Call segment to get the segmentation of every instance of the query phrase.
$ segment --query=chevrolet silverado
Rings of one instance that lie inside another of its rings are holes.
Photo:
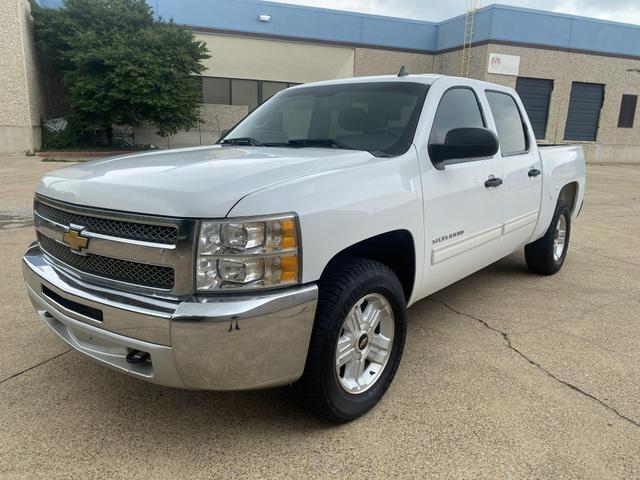
[[[148,152],[79,164],[46,174],[37,187],[33,206],[37,239],[26,251],[22,264],[28,292],[41,320],[73,348],[108,367],[160,385],[193,389],[234,390],[290,385],[306,410],[338,423],[352,420],[370,410],[386,392],[400,363],[406,334],[407,308],[417,301],[523,247],[528,268],[538,274],[554,274],[564,265],[572,224],[581,209],[586,181],[582,148],[570,145],[538,147],[521,100],[513,89],[466,78],[403,74],[321,82],[288,88],[262,104],[212,146]]]

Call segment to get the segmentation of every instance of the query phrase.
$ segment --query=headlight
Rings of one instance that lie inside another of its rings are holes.
[[[248,221],[202,221],[200,228],[196,276],[197,290],[204,291],[263,288],[280,286],[299,283],[299,252],[298,229],[296,217],[292,215],[287,215]]]

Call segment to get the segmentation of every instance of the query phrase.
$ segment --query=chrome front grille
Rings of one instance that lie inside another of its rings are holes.
[[[197,220],[181,219],[111,211],[68,204],[37,195],[34,204],[34,221],[40,246],[53,266],[85,281],[129,291],[147,292],[173,297],[188,295],[193,292],[193,266]],[[81,236],[86,245],[74,251],[67,242],[71,242],[69,236]]]
[[[73,224],[82,226],[93,232],[116,237],[121,238],[152,242],[166,244],[175,244],[177,239],[177,228],[174,226],[166,226],[131,222],[98,217],[93,217],[56,208],[37,199],[34,201],[34,209],[37,214],[47,219],[63,225],[69,225]]]
[[[73,253],[67,246],[41,234],[38,234],[38,240],[42,249],[46,253],[64,264],[86,273],[118,281],[160,289],[172,289],[174,285],[174,272],[172,268],[129,261],[106,257],[99,255],[89,255],[83,256]]]

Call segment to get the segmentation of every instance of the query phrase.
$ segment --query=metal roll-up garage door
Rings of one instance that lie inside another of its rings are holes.
[[[516,90],[522,101],[528,116],[535,135],[535,139],[544,139],[547,125],[549,106],[551,93],[553,89],[553,80],[518,77],[516,83]]]
[[[571,92],[567,118],[566,122],[564,140],[594,141],[596,138],[600,112],[603,103],[604,95],[604,85],[591,83],[573,82]]]

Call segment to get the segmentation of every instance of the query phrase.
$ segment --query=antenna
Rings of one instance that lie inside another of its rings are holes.
[[[409,75],[405,67],[405,65],[402,65],[399,72],[397,76],[399,77],[403,77]]]

